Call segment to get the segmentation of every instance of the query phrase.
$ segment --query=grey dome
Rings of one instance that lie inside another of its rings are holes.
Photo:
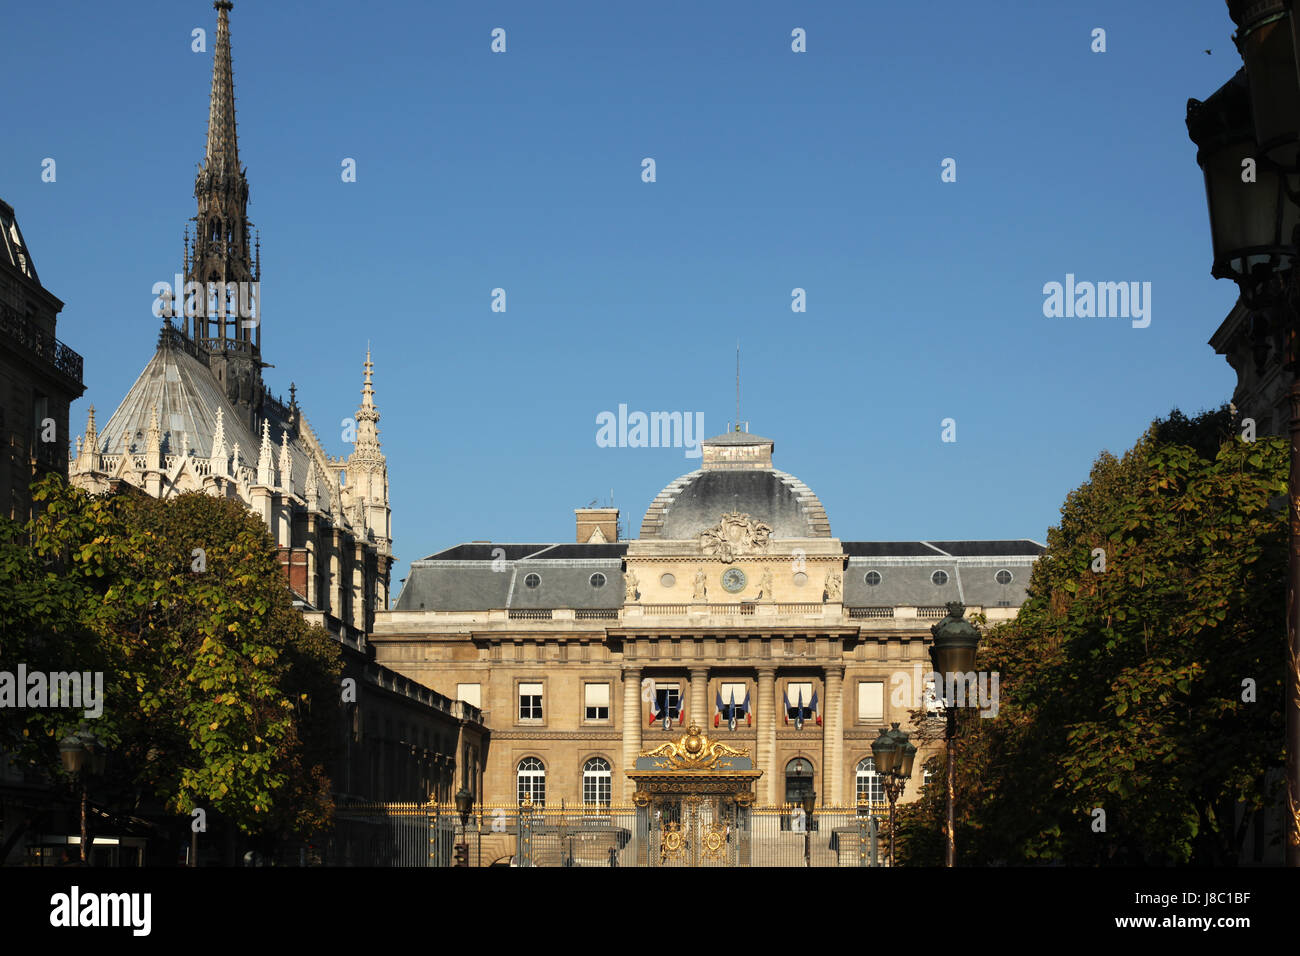
[[[702,469],[681,477],[662,490],[647,511],[640,533],[642,539],[688,540],[717,524],[724,513],[740,512],[769,525],[775,538],[796,538],[831,537],[829,522],[822,504],[810,488],[793,475],[776,470]]]

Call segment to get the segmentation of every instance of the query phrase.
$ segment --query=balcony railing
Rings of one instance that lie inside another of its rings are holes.
[[[508,613],[508,619],[513,620],[548,620],[552,619],[552,611],[549,609],[510,609]]]
[[[577,609],[575,614],[576,620],[618,620],[619,613],[617,609]]]
[[[0,305],[0,333],[15,344],[24,348],[50,363],[63,374],[81,385],[84,363],[82,356],[15,309],[7,305]]]
[[[850,618],[894,618],[894,607],[890,606],[865,606],[863,607],[851,607],[848,609]]]

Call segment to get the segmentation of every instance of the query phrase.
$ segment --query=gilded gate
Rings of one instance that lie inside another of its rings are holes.
[[[649,866],[749,866],[752,852],[750,812],[754,802],[753,785],[760,775],[747,751],[710,738],[698,725],[692,724],[685,735],[641,754],[629,774],[637,787],[633,799],[637,809],[638,863]]]

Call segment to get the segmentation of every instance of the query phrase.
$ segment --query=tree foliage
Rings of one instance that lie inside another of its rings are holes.
[[[330,746],[336,741],[341,650],[321,628],[307,624],[293,608],[273,542],[261,521],[236,502],[196,493],[162,501],[136,495],[90,496],[50,477],[33,488],[41,511],[25,529],[0,528],[0,670],[13,672],[21,661],[32,671],[103,671],[106,698],[102,718],[88,720],[77,710],[0,711],[0,744],[41,767],[58,768],[58,741],[81,725],[93,732],[138,790],[158,797],[172,813],[185,814],[197,807],[224,815],[246,831],[307,833],[328,823],[332,810],[325,767]]]
[[[1227,408],[1188,419],[1177,412],[1154,424],[1121,460],[1103,452],[1086,483],[1069,495],[1029,583],[1027,599],[1015,620],[988,630],[976,666],[1001,673],[1001,705],[996,719],[963,716],[957,766],[958,854],[966,863],[1010,862],[1229,864],[1236,859],[1250,814],[1273,799],[1276,773],[1283,761],[1287,515],[1285,505],[1289,451],[1281,438],[1245,442],[1232,436]],[[900,859],[915,863],[942,863],[943,767],[935,761],[937,784],[903,813]]]

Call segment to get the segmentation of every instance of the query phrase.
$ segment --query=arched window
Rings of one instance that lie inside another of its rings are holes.
[[[609,762],[602,758],[595,757],[586,761],[583,767],[583,805],[592,805],[609,806],[611,802],[611,770]]]
[[[545,800],[545,769],[540,759],[533,757],[528,757],[519,762],[517,773],[517,799],[522,803],[527,796],[535,806],[544,806]]]
[[[795,805],[800,805],[805,794],[813,792],[813,768],[810,761],[801,757],[796,757],[787,764],[785,772],[785,803]]]
[[[884,790],[881,775],[876,771],[873,757],[866,757],[858,763],[856,771],[856,794],[859,801],[865,800],[870,803],[879,803],[884,801]]]

